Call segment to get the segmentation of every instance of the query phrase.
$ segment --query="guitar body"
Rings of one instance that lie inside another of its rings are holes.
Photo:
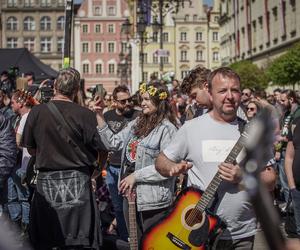
[[[189,187],[180,193],[175,202],[174,206],[170,212],[161,222],[149,229],[143,237],[141,248],[143,250],[175,250],[179,249],[192,250],[202,250],[207,249],[208,244],[222,231],[220,230],[225,224],[217,216],[213,215],[207,210],[201,214],[193,209],[201,198],[203,192],[193,187]]]

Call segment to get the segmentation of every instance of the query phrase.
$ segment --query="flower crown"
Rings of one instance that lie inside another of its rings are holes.
[[[140,85],[139,90],[141,95],[145,93],[145,91],[146,93],[147,91],[150,96],[156,96],[154,95],[158,94],[160,100],[165,100],[168,96],[167,92],[163,91],[159,93],[158,89],[152,85],[150,85],[147,89],[147,87],[146,83],[144,83]]]

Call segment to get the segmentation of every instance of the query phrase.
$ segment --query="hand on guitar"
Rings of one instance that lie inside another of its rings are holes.
[[[192,164],[185,161],[181,161],[180,163],[175,164],[175,166],[170,170],[169,175],[170,176],[179,176],[181,174],[187,173],[188,169],[192,168],[193,165]]]
[[[242,177],[242,172],[238,164],[234,165],[230,163],[226,163],[224,162],[219,165],[219,173],[222,179],[232,183],[238,183],[241,181]]]
[[[136,181],[134,174],[133,172],[132,174],[131,174],[120,181],[119,188],[120,193],[125,194],[128,190],[129,192],[130,193],[131,193]]]

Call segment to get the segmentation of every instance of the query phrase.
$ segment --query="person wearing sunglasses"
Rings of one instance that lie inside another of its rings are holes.
[[[112,96],[113,105],[114,109],[105,112],[107,103],[106,98],[110,97],[107,94],[104,98],[103,103],[105,107],[103,111],[104,115],[104,119],[108,126],[111,131],[116,134],[122,130],[129,122],[137,117],[138,113],[133,107],[132,99],[130,95],[129,89],[125,85],[121,85],[116,87],[113,91]],[[126,242],[128,238],[128,234],[125,221],[123,214],[123,196],[119,193],[118,188],[118,178],[120,173],[121,163],[121,155],[122,151],[120,150],[118,151],[110,152],[107,169],[106,183],[111,196],[112,202],[114,208],[117,225],[117,230],[119,237]]]
[[[258,112],[260,111],[261,107],[261,106],[258,101],[253,100],[249,102],[246,108],[246,114],[249,121],[254,117],[255,117]]]

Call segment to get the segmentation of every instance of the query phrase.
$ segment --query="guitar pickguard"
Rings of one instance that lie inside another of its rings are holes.
[[[209,234],[209,221],[206,215],[205,218],[204,222],[200,228],[191,231],[191,232],[188,238],[189,242],[193,245],[195,246],[199,246],[203,245],[207,241]]]

